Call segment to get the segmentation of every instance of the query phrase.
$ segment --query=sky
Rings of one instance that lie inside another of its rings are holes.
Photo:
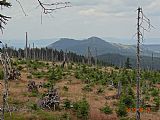
[[[26,17],[21,9],[20,5],[14,0],[7,0],[12,2],[12,8],[5,8],[0,11],[7,15],[12,17],[12,18],[5,27],[3,34],[0,34],[0,39],[16,40],[23,41],[25,38],[25,32],[28,32],[29,39],[33,40],[46,39],[67,37],[68,38],[80,39],[87,38],[93,36],[104,38],[108,37],[119,38],[127,38],[129,43],[133,37],[136,32],[137,12],[136,10],[138,6],[142,6],[144,14],[150,19],[152,24],[157,29],[152,29],[149,33],[145,33],[145,37],[146,41],[150,38],[160,38],[160,4],[159,0],[67,0],[71,3],[72,7],[67,8],[59,10],[57,10],[50,15],[43,15],[43,21],[41,25],[41,13],[42,11],[38,4],[37,0],[19,0],[21,3],[27,15]],[[50,3],[55,2],[59,2],[60,0],[41,0]]]

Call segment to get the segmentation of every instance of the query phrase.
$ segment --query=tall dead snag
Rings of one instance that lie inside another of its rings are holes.
[[[27,61],[28,57],[28,35],[26,31],[26,40],[25,53],[25,58]]]
[[[31,47],[29,43],[28,54],[29,61],[31,58]]]
[[[144,37],[143,33],[145,32],[143,31],[150,31],[152,26],[154,28],[150,23],[150,21],[144,14],[142,10],[143,9],[139,7],[137,10],[138,12],[138,16],[137,21],[138,19],[137,24],[137,34],[136,32],[137,36],[137,54],[136,52],[137,56],[137,74],[136,89],[137,93],[135,94],[137,94],[136,109],[136,120],[140,120],[140,109],[139,111],[141,98],[140,95],[141,97],[140,90],[140,80],[141,74],[140,70],[141,72],[140,67],[140,47],[141,41],[142,41]],[[143,23],[146,23],[148,26],[146,29]]]
[[[2,64],[3,68],[4,76],[4,84],[3,88],[4,86],[3,91],[3,101],[2,112],[1,110],[2,113],[1,120],[4,120],[4,116],[5,112],[6,109],[10,111],[9,108],[7,100],[8,98],[8,81],[11,71],[11,66],[10,59],[6,50],[6,46],[4,46],[4,45],[0,40],[0,43],[2,43],[4,51],[3,52],[2,54],[0,51],[0,60]]]
[[[140,81],[139,83],[140,79],[140,16],[141,8],[138,8],[138,15],[137,30],[137,39],[138,37],[137,42],[137,95],[136,110],[136,119],[139,120],[140,120],[140,113],[139,108],[140,104],[140,100],[139,95],[140,97],[139,93],[140,95]]]
[[[118,91],[117,95],[120,97],[122,90],[122,84],[120,80],[118,83]]]
[[[36,52],[35,47],[33,42],[33,60],[36,60]]]
[[[88,47],[88,65],[91,65],[91,59],[92,53],[91,55],[90,47]]]
[[[151,69],[153,72],[154,68],[154,54],[152,52],[152,62]]]
[[[63,57],[62,68],[64,68],[67,61],[67,50],[63,52]]]
[[[97,68],[98,57],[97,52],[97,48],[95,48],[95,65]]]
[[[51,61],[54,62],[54,57],[53,48],[52,50],[51,57]]]

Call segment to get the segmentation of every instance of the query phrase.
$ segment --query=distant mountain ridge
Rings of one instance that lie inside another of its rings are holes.
[[[107,42],[107,41],[97,37],[90,37],[90,38],[82,40],[78,40],[66,38],[62,38],[58,41],[47,46],[49,48],[58,49],[56,50],[61,50],[65,51],[65,50],[74,52],[78,54],[86,55],[87,53],[88,47],[90,47],[91,51],[93,56],[95,56],[95,48],[97,49],[98,55],[108,54],[118,54],[128,56],[133,55],[131,56],[135,56],[136,54],[136,46],[134,45],[126,45],[115,43]],[[160,48],[160,44],[159,46],[157,45],[156,49],[152,49],[155,47],[151,45],[143,45],[142,48],[142,55],[145,56],[152,56],[152,54],[153,52],[155,57],[160,57],[160,55],[157,50],[158,50],[158,47]]]
[[[131,56],[133,55],[127,56],[126,56],[118,54],[105,54],[98,56],[98,60],[102,61],[110,65],[112,65],[120,67],[125,67],[125,63],[128,57],[130,60],[131,66],[134,68],[136,68],[136,64],[137,60],[136,61],[136,56]],[[160,58],[156,57],[152,57],[154,58],[147,56],[141,56],[141,61],[140,65],[142,69],[147,69],[160,70]]]

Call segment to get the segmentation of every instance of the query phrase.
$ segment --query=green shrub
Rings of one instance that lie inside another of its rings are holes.
[[[107,81],[104,77],[103,79],[99,81],[100,85],[106,85],[107,83]]]
[[[75,77],[78,79],[82,79],[82,74],[78,71],[75,72]]]
[[[125,95],[121,97],[120,102],[124,103],[127,107],[133,107],[131,108],[135,107],[135,102],[133,98],[131,98],[133,97],[129,95]]]
[[[28,96],[29,97],[37,97],[38,96],[38,92],[33,90]]]
[[[43,84],[43,88],[49,88],[53,85],[49,82]]]
[[[39,110],[40,109],[37,104],[33,103],[35,104],[31,104],[30,107],[32,110]]]
[[[77,117],[83,119],[83,120],[87,120],[88,119],[89,111],[89,103],[85,100],[87,99],[83,99],[73,104],[73,107],[77,114]]]
[[[153,89],[151,92],[151,94],[154,98],[154,96],[158,96],[159,95],[159,91],[157,89]]]
[[[125,104],[121,102],[120,102],[118,106],[118,108],[116,112],[118,116],[123,117],[127,116],[127,109],[126,111],[127,108]]]
[[[35,71],[37,72],[33,72],[32,75],[37,78],[47,78],[48,77],[48,73],[43,71]]]
[[[49,76],[49,80],[55,82],[58,80],[62,79],[63,73],[62,69],[59,67],[58,68],[54,68],[51,72]]]
[[[104,92],[104,88],[103,87],[99,87],[97,90],[97,94],[100,94]]]
[[[158,107],[160,106],[160,97],[159,96],[155,96],[157,97],[154,97],[154,102],[157,108]]]
[[[145,95],[145,100],[149,101],[150,100],[150,96],[149,95]]]
[[[86,85],[81,89],[88,92],[92,91],[92,90],[91,86],[87,84],[88,85]]]
[[[106,106],[100,109],[100,110],[106,114],[112,114],[112,110],[107,104]]]
[[[27,63],[26,60],[19,60],[18,59],[17,64],[26,64]]]
[[[20,71],[23,69],[23,66],[20,65],[16,68]]]
[[[27,61],[28,66],[35,70],[39,69],[37,68],[41,68],[46,67],[46,64],[44,62],[29,60],[31,61]]]
[[[127,108],[135,108],[135,101],[133,97],[132,92],[128,92],[129,95],[123,94],[121,95],[120,100],[118,104],[118,108],[116,112],[118,116],[123,117],[127,116]]]
[[[66,109],[70,109],[71,107],[71,101],[67,99],[65,99],[63,105],[64,103],[64,108]]]
[[[128,88],[128,96],[129,94],[132,98],[136,97],[134,95],[134,92],[132,88],[131,87],[130,85]]]
[[[63,86],[63,90],[66,91],[68,91],[69,88],[67,86]]]
[[[0,79],[3,79],[4,77],[4,75],[3,70],[0,70]]]

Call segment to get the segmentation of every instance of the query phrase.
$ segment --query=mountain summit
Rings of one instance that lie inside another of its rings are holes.
[[[126,45],[115,43],[107,42],[107,41],[97,37],[90,37],[90,38],[82,40],[78,40],[66,38],[62,38],[58,41],[47,46],[49,48],[51,48],[59,50],[66,50],[74,52],[78,54],[85,55],[87,54],[88,47],[90,47],[93,56],[94,56],[96,52],[95,49],[96,47],[98,55],[108,54],[118,54],[130,56],[131,55],[135,56],[136,54],[136,47],[133,45]],[[148,56],[152,56],[150,55],[154,52],[153,51],[148,49],[148,48],[143,47],[143,55]],[[156,53],[155,54],[156,56]]]

